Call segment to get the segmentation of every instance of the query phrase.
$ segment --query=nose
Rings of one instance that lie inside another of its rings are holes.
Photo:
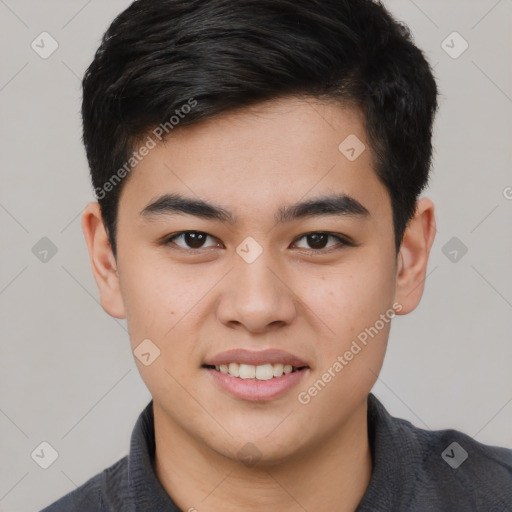
[[[290,324],[297,314],[297,303],[285,274],[276,263],[267,258],[264,251],[256,261],[248,263],[241,259],[236,262],[235,267],[228,275],[223,284],[217,304],[217,319],[231,328],[245,329],[255,334],[268,332]]]

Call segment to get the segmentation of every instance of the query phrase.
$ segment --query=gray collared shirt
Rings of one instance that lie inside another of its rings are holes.
[[[368,397],[368,434],[373,463],[371,480],[364,496],[355,512],[481,512],[512,512],[512,450],[479,443],[467,435],[455,430],[430,431],[417,428],[408,421],[391,416],[377,398],[371,392]],[[153,465],[155,446],[153,409],[151,401],[140,415],[133,430],[129,454],[73,491],[46,508],[41,512],[181,512],[158,481]]]

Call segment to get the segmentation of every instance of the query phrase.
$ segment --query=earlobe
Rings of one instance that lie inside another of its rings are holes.
[[[125,311],[120,289],[119,278],[116,261],[103,222],[100,208],[98,202],[94,202],[87,205],[82,215],[82,227],[88,250],[92,271],[100,292],[100,301],[103,308],[108,314],[116,318],[125,318]]]
[[[403,238],[398,257],[395,300],[403,306],[398,314],[406,314],[412,311],[418,306],[423,293],[429,254],[434,240],[436,231],[434,209],[434,203],[429,198],[421,198],[417,201],[415,214],[409,222]]]

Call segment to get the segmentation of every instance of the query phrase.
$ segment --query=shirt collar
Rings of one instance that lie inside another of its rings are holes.
[[[158,479],[154,468],[155,446],[153,402],[152,400],[139,416],[132,434],[128,459],[128,477],[131,496],[136,512],[142,512],[150,510],[154,512],[180,512],[180,510],[174,503],[168,495]]]
[[[408,421],[391,416],[384,406],[371,392],[367,398],[368,412],[367,416],[368,426],[368,435],[373,467],[369,485],[358,507],[355,512],[375,512],[393,510],[410,510],[410,505],[415,493],[414,489],[419,479],[419,473],[423,464],[423,455],[416,435],[417,429]]]
[[[374,512],[376,504],[379,503],[379,510],[407,509],[402,497],[410,498],[414,495],[412,483],[418,480],[417,472],[422,462],[420,450],[408,422],[394,418],[386,410],[383,405],[371,392],[367,398],[368,410],[368,434],[373,466],[370,483],[356,512]],[[142,412],[137,421],[132,434],[128,459],[128,475],[131,498],[137,512],[150,511],[155,512],[181,512],[168,495],[158,479],[154,469],[155,447],[153,401],[151,401]]]

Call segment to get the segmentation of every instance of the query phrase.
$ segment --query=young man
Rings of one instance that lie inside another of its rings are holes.
[[[381,369],[393,316],[415,310],[422,296],[428,259],[435,233],[434,205],[419,195],[427,184],[432,152],[432,125],[437,106],[437,88],[428,63],[411,41],[407,28],[397,23],[382,5],[366,0],[138,0],[112,22],[84,79],[83,116],[85,143],[98,202],[89,204],[83,215],[83,227],[103,307],[112,317],[126,318],[136,362],[153,399],[135,425],[128,455],[44,511],[339,511],[503,511],[512,509],[512,450],[483,445],[457,430],[425,431],[389,414],[371,391]]]

